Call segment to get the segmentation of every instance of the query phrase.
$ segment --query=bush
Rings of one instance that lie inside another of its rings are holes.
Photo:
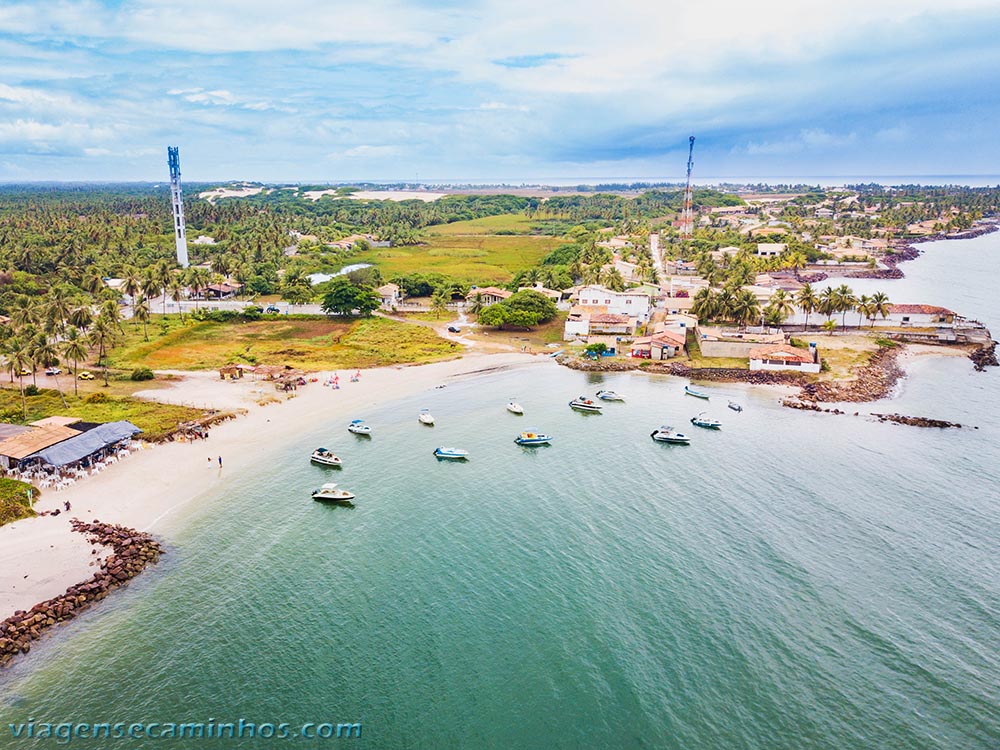
[[[145,367],[141,367],[133,370],[130,377],[131,381],[146,381],[154,379],[154,375],[150,368]]]
[[[96,392],[88,395],[84,398],[84,403],[90,404],[101,403],[105,403],[110,400],[107,395],[101,392]]]
[[[40,389],[36,385],[32,384],[25,387],[24,392],[26,396],[36,396],[40,394]]]

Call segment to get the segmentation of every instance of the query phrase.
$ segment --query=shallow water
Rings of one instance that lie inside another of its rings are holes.
[[[304,425],[300,442],[276,447],[271,462],[229,484],[225,497],[205,497],[161,564],[97,609],[48,638],[0,679],[0,747],[56,747],[55,740],[10,739],[9,721],[284,722],[362,722],[363,739],[315,742],[244,740],[73,741],[75,747],[269,748],[275,745],[392,748],[980,748],[1000,744],[1000,554],[997,372],[975,373],[965,358],[918,358],[888,411],[940,417],[980,427],[953,431],[924,430],[781,408],[773,391],[708,384],[709,403],[683,395],[684,381],[638,374],[587,375],[546,364],[462,380],[362,415],[376,430],[370,441],[347,434],[344,424]],[[572,412],[568,400],[607,386],[629,397],[594,416]],[[315,504],[308,492],[331,477],[359,495],[354,509]],[[689,447],[656,444],[648,433],[665,422],[692,434]],[[346,463],[341,472],[309,465],[308,452],[319,444],[337,451]],[[527,427],[555,435],[552,447],[519,448],[512,439]],[[439,444],[469,449],[468,463],[437,462],[430,453]],[[722,431],[699,430],[686,421],[702,410],[725,422]],[[910,299],[881,282],[894,299],[962,306],[962,298]],[[1000,327],[997,301],[971,312]],[[1000,243],[993,234],[992,250],[975,256],[993,268]],[[503,410],[511,396],[528,412],[520,419]],[[929,255],[904,267],[916,282]],[[432,429],[417,424],[423,406],[438,420]],[[740,415],[725,408],[729,397],[744,403]]]

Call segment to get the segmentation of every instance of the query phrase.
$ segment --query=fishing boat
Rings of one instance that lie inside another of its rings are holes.
[[[617,401],[622,402],[625,400],[624,396],[611,390],[600,390],[596,393],[597,397],[605,401]]]
[[[423,424],[429,426],[433,426],[435,422],[433,417],[430,413],[428,409],[422,409],[418,416],[418,420]]]
[[[326,448],[320,447],[313,451],[310,457],[310,461],[319,465],[339,467],[342,465],[342,460]]]
[[[742,412],[743,408],[740,404],[732,401],[728,401],[728,407],[732,410],[738,412]]]
[[[659,442],[663,442],[673,444],[679,444],[686,445],[690,443],[690,438],[682,433],[676,431],[673,427],[667,426],[662,426],[655,430],[651,434],[652,439]]]
[[[513,441],[520,446],[527,446],[548,445],[552,439],[549,435],[530,431],[524,431]]]
[[[372,431],[370,426],[368,426],[362,419],[356,419],[351,421],[347,428],[349,432],[357,435],[370,436]]]
[[[522,406],[512,399],[508,403],[506,407],[507,411],[513,414],[518,415],[523,415],[524,413]]]
[[[698,390],[687,384],[684,388],[684,392],[688,395],[707,400],[710,398],[708,394]]]
[[[592,400],[587,398],[584,396],[580,396],[569,403],[569,406],[574,409],[585,412],[599,413],[603,407]]]
[[[454,460],[466,460],[468,457],[468,452],[457,448],[439,447],[434,450],[434,456],[439,459]]]
[[[317,501],[336,502],[346,502],[354,499],[355,495],[347,490],[339,489],[337,483],[326,483],[312,493],[312,498]]]
[[[723,424],[719,421],[704,416],[704,411],[698,415],[691,418],[690,422],[696,426],[708,429],[720,429]]]

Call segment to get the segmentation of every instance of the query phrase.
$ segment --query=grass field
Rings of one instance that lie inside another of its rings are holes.
[[[180,423],[198,418],[204,414],[201,410],[125,397],[112,396],[99,393],[74,398],[71,392],[65,395],[67,406],[63,406],[57,391],[43,388],[37,396],[26,396],[27,420],[23,419],[22,408],[19,390],[6,384],[0,391],[0,421],[10,423],[30,422],[56,415],[76,417],[84,421],[99,423],[123,420],[130,421],[142,430],[147,439],[155,440],[170,432]]]
[[[196,370],[213,369],[229,363],[266,364],[285,364],[309,370],[383,366],[402,363],[431,361],[454,356],[456,347],[425,327],[376,318],[355,321],[323,318],[284,318],[241,323],[187,320],[182,324],[176,316],[168,316],[168,332],[162,336],[158,321],[150,327],[150,342],[144,342],[141,333],[126,325],[126,341],[110,355],[113,366],[128,370],[141,365],[156,370]]]
[[[28,491],[32,490],[33,497],[37,500],[38,492],[29,484],[5,477],[0,479],[0,526],[24,518],[36,515],[28,499]]]
[[[434,225],[426,229],[429,234],[440,235],[487,235],[508,232],[515,232],[521,234],[531,234],[537,221],[522,213],[504,214],[445,224]]]

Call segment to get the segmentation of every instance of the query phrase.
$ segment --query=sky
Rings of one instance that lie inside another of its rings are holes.
[[[160,180],[166,176],[166,145],[179,145],[185,181],[335,182],[361,180],[524,182],[564,179],[684,179],[689,135],[695,135],[695,176],[994,175],[1000,172],[1000,1],[990,0],[841,0],[834,4],[787,0],[677,2],[673,0],[442,0],[1,0],[0,5],[0,180]]]

